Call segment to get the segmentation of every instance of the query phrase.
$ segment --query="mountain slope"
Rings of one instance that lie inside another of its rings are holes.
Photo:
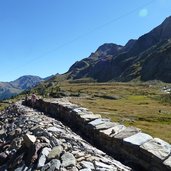
[[[95,53],[92,53],[89,57],[77,62],[71,66],[68,72],[68,79],[80,79],[89,77],[94,79],[100,82],[111,81],[109,80],[120,81],[128,81],[139,78],[144,81],[149,80],[158,79],[167,82],[171,82],[171,81],[168,75],[171,75],[171,71],[167,68],[171,68],[171,64],[169,64],[164,60],[170,60],[170,41],[168,41],[171,37],[171,17],[169,17],[164,20],[164,22],[154,29],[148,33],[142,36],[137,40],[131,40],[124,46],[113,44],[112,43],[103,45],[98,48]],[[153,61],[155,66],[161,62],[162,62],[162,67],[160,69],[156,69],[156,67],[150,67],[153,65]],[[161,74],[161,72],[168,73],[167,74]],[[153,60],[156,53],[157,57]],[[147,76],[149,72],[151,75]],[[167,67],[163,66],[163,65],[167,65]]]
[[[20,93],[22,91],[20,89],[13,87],[10,83],[4,82],[0,82],[0,100],[7,99]]]
[[[107,44],[108,43],[104,44],[97,49],[95,53],[92,53],[89,57],[77,62],[71,66],[68,72],[70,73],[68,78],[77,79],[84,77],[91,77],[95,79],[97,78],[95,78],[98,73],[102,69],[103,71],[108,68],[108,64],[114,56],[116,56],[122,52],[123,52],[123,48],[121,45],[117,45],[111,43]]]
[[[42,81],[43,81],[43,79],[37,76],[25,75],[27,76],[23,76],[19,78],[14,81],[8,82],[0,82],[0,100],[6,99],[16,95],[22,92],[22,91],[30,89],[35,86]]]
[[[19,78],[14,81],[11,81],[10,84],[11,84],[15,87],[20,88],[18,89],[22,89],[24,90],[29,89],[35,86],[40,82],[44,80],[43,79],[37,76],[25,75],[27,76],[23,76]]]
[[[161,45],[160,47],[156,47],[155,51],[151,54],[149,56],[145,61],[142,66],[141,75],[141,80],[145,81],[153,79],[160,80],[166,82],[171,82],[171,39]]]
[[[171,38],[171,16],[167,18],[161,23],[161,24],[148,33],[140,37],[136,42],[132,48],[131,48],[129,53],[132,55],[136,55],[146,50],[154,45],[156,45],[158,43],[168,39]]]

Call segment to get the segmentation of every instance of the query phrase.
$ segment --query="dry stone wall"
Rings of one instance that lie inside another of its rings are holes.
[[[34,105],[34,107],[40,110],[61,121],[86,138],[90,142],[104,151],[128,165],[137,170],[162,171],[171,171],[171,145],[168,143],[158,138],[154,138],[148,134],[144,133],[139,129],[134,127],[127,127],[121,124],[112,122],[108,119],[103,118],[99,115],[95,115],[90,111],[85,108],[83,108],[71,103],[64,99],[39,99]],[[26,104],[31,105],[29,100]]]
[[[22,105],[19,101],[16,104],[11,106],[0,114],[0,171],[79,171],[120,171],[131,171],[132,169],[124,165],[120,162],[114,159],[103,152],[94,147],[75,133],[68,127],[64,125],[59,121],[51,117],[44,115],[44,113]]]

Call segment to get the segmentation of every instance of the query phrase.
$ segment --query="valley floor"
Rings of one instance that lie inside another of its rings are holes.
[[[102,116],[110,118],[112,121],[119,122],[131,126],[135,126],[152,135],[155,137],[159,137],[171,143],[171,136],[170,132],[171,128],[171,115],[170,94],[166,94],[163,90],[163,86],[168,86],[170,85],[158,84],[153,84],[145,83],[147,84],[121,83],[62,83],[60,86],[62,90],[71,94],[70,101],[79,105],[87,108],[96,114],[101,114]]]

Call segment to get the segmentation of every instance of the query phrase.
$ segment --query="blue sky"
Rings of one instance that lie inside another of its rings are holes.
[[[11,81],[23,75],[36,75],[44,77],[57,73],[65,73],[73,63],[84,58],[89,56],[91,52],[94,52],[98,47],[104,43],[114,43],[123,45],[130,39],[139,37],[158,25],[167,17],[171,15],[171,0],[105,0],[34,0],[1,0],[0,5],[0,81]]]

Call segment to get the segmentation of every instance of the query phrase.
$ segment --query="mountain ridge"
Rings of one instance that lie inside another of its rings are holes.
[[[2,100],[10,98],[13,96],[15,96],[25,90],[28,90],[34,87],[44,80],[43,78],[36,76],[28,75],[24,75],[13,81],[7,82],[0,82],[0,100]]]
[[[142,81],[145,81],[157,79],[167,82],[171,82],[171,80],[167,75],[167,78],[163,78],[157,74],[151,74],[151,77],[144,76],[144,74],[149,72],[144,70],[147,70],[151,68],[143,66],[150,60],[150,56],[154,56],[156,49],[160,48],[163,53],[156,53],[160,56],[156,60],[161,60],[161,59],[170,61],[171,56],[170,52],[167,56],[167,59],[162,55],[169,51],[171,42],[167,40],[171,39],[171,16],[165,19],[161,24],[153,29],[149,32],[141,36],[136,40],[132,39],[127,42],[125,46],[118,45],[113,43],[106,43],[102,45],[93,53],[88,57],[74,63],[69,69],[67,73],[68,75],[68,79],[74,79],[91,78],[99,82],[114,81],[130,81],[138,78]],[[170,75],[171,71],[162,64],[162,68],[159,70],[163,70],[163,72],[169,72],[168,75]],[[160,71],[153,67],[156,72]],[[147,55],[146,51],[149,53]],[[151,72],[155,72],[150,70],[149,70]],[[167,44],[167,46],[164,45]],[[171,69],[171,64],[170,67]]]
[[[59,74],[53,75],[44,79],[40,78],[41,77],[27,75],[21,77],[16,80],[9,82],[0,82],[0,100],[5,99],[22,92],[24,90],[30,89],[35,86],[42,81],[50,79],[53,83],[53,77],[57,77],[63,80],[70,80],[85,79],[89,78],[92,80],[99,82],[118,81],[125,82],[135,80],[146,81],[155,80],[159,80],[165,82],[171,82],[171,16],[165,19],[161,24],[153,29],[149,32],[141,36],[137,39],[130,39],[124,46],[113,43],[105,43],[97,48],[95,52],[90,54],[90,56],[74,63],[67,72],[61,75]]]

